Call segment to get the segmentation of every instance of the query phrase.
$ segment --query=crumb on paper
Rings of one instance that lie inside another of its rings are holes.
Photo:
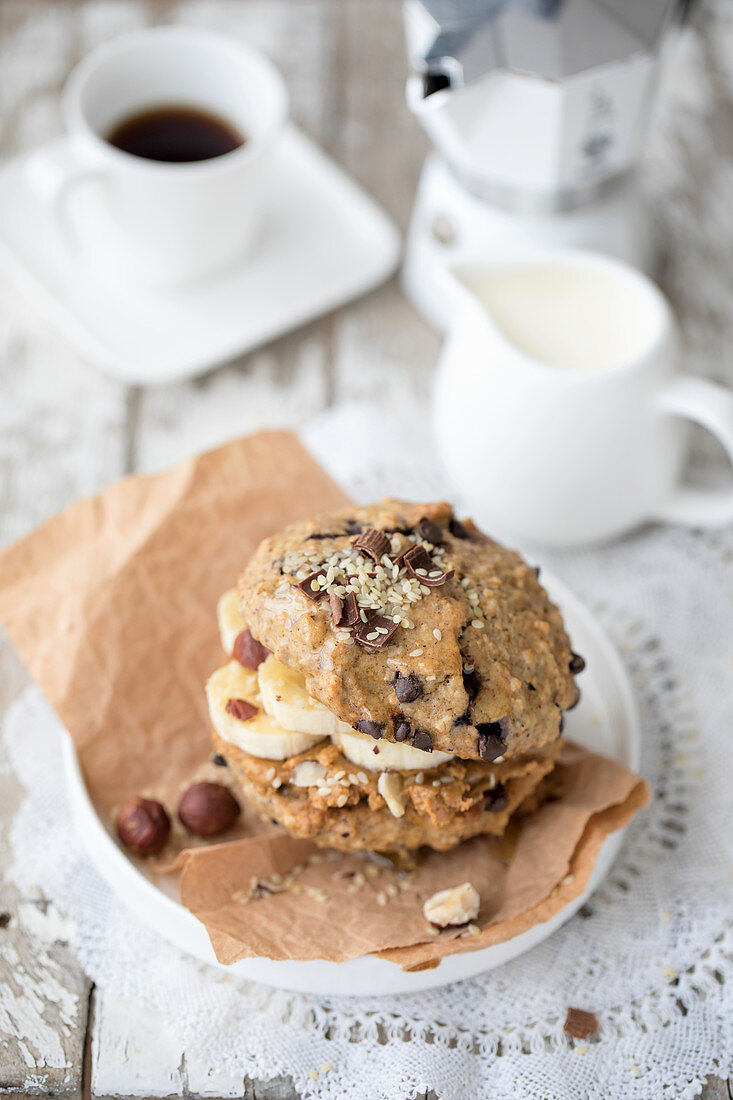
[[[566,1018],[563,1028],[564,1032],[572,1038],[581,1039],[589,1039],[598,1032],[598,1020],[596,1015],[592,1012],[568,1006]]]
[[[480,898],[478,893],[471,883],[467,882],[462,884],[439,891],[426,900],[423,906],[423,913],[427,921],[434,925],[442,927],[463,925],[473,921],[478,914],[480,903]]]

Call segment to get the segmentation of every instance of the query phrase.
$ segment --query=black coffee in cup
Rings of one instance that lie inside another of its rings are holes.
[[[246,139],[231,123],[211,112],[188,106],[167,105],[147,109],[130,116],[118,123],[107,137],[107,141],[118,149],[135,156],[157,161],[181,163],[211,159],[228,153],[242,146]]]

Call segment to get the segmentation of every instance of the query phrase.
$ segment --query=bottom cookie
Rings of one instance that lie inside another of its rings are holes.
[[[223,755],[252,807],[263,816],[283,826],[291,835],[308,838],[318,845],[348,851],[361,849],[388,852],[412,851],[424,845],[445,851],[476,835],[502,835],[513,813],[531,798],[543,778],[551,772],[561,749],[561,739],[532,754],[495,764],[456,759],[425,772],[365,771],[347,760],[329,740],[284,761],[267,760],[248,754],[213,734],[216,751]]]

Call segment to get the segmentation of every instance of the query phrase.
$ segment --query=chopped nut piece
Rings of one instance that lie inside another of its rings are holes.
[[[327,771],[325,766],[314,761],[305,760],[297,764],[293,770],[291,782],[294,786],[303,787],[318,786],[326,775]]]
[[[403,791],[401,778],[397,772],[385,771],[380,774],[377,784],[378,792],[384,799],[392,815],[398,818],[403,816],[405,812],[403,801]]]
[[[590,1038],[598,1032],[598,1020],[594,1013],[571,1007],[569,1007],[563,1029],[565,1033],[574,1038],[583,1039]]]
[[[423,914],[430,923],[441,927],[458,926],[474,921],[478,914],[480,905],[480,898],[478,893],[470,883],[466,883],[435,893],[424,903]]]

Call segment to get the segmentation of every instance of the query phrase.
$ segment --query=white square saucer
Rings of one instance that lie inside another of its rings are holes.
[[[391,275],[399,259],[400,239],[396,227],[376,203],[310,140],[291,125],[284,133],[275,152],[267,223],[256,249],[238,265],[209,280],[172,292],[109,282],[100,277],[65,240],[46,204],[37,198],[25,179],[25,157],[16,158],[0,168],[0,268],[94,366],[131,385],[165,383],[192,376],[233,358],[366,292]]]

